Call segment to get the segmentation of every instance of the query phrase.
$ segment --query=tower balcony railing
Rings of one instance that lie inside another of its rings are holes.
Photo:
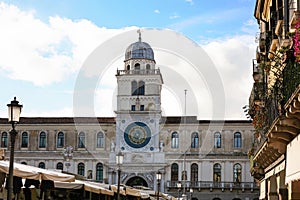
[[[180,189],[181,190],[186,189],[186,190],[190,188],[201,190],[202,189],[207,189],[211,190],[214,189],[218,189],[225,190],[223,189],[229,190],[238,189],[245,190],[249,190],[253,191],[255,189],[259,189],[255,182],[223,182],[203,181],[178,181],[167,181],[166,183],[166,187],[168,190],[177,189],[177,190]],[[181,182],[181,187],[179,188],[177,187],[177,183]]]
[[[117,70],[117,75],[151,75],[160,74],[160,70],[158,69],[140,69],[138,70]]]

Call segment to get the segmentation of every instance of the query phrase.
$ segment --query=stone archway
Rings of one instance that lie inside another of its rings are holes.
[[[132,186],[141,186],[148,187],[148,184],[145,180],[145,179],[139,176],[135,176],[130,178],[129,178],[126,183],[126,185],[134,187]]]

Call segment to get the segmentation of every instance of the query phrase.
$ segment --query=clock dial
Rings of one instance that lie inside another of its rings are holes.
[[[145,123],[141,122],[136,122],[129,124],[126,128],[124,134],[124,138],[127,144],[132,147],[135,148],[141,148],[148,144],[151,138],[151,132],[149,128]]]

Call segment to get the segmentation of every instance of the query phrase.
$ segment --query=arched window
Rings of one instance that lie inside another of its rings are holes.
[[[85,167],[84,163],[79,163],[78,166],[78,174],[84,176]]]
[[[8,147],[8,136],[7,132],[3,132],[1,136],[1,147]]]
[[[145,82],[143,81],[139,81],[138,86],[138,95],[144,95],[145,91]]]
[[[233,182],[234,182],[238,183],[241,182],[241,177],[242,169],[241,165],[237,163],[237,165],[236,163],[233,167]]]
[[[103,148],[104,146],[104,136],[103,131],[102,133],[101,131],[97,133],[97,148]]]
[[[215,163],[217,164],[214,164],[213,169],[213,181],[216,182],[221,182],[221,165],[219,163]]]
[[[63,148],[64,146],[64,133],[63,132],[59,132],[57,136],[57,148]]]
[[[78,138],[78,148],[85,148],[85,133],[84,132],[80,132]]]
[[[23,132],[22,134],[21,147],[22,148],[27,148],[28,146],[28,133],[27,132]]]
[[[103,164],[101,163],[97,163],[96,168],[96,180],[99,181],[103,181]]]
[[[178,181],[178,164],[174,163],[171,165],[171,181]]]
[[[151,71],[150,72],[151,68],[150,64],[147,64],[146,67],[146,72],[148,75]]]
[[[39,135],[39,148],[45,148],[46,146],[46,133],[45,132],[41,132]]]
[[[45,169],[45,163],[44,162],[40,162],[38,165],[39,168]]]
[[[179,148],[179,136],[177,132],[173,132],[171,136],[171,148]]]
[[[126,69],[129,70],[130,70],[130,65],[127,65]]]
[[[61,170],[63,170],[63,163],[62,162],[58,162],[56,166],[56,169]]]
[[[138,91],[137,82],[136,81],[132,81],[131,84],[131,91],[132,95],[138,95]]]
[[[198,177],[198,165],[195,163],[194,162],[191,166],[191,179],[190,177],[191,183],[194,187],[195,186],[197,185]]]
[[[191,138],[191,148],[199,148],[199,137],[197,132],[193,132]]]
[[[217,148],[221,148],[221,136],[220,132],[216,132],[214,135],[214,147]]]
[[[234,148],[241,148],[242,144],[241,145],[242,141],[241,134],[240,132],[236,132],[235,134],[234,132]]]
[[[134,66],[134,68],[136,71],[136,73],[139,73],[137,72],[139,69],[140,71],[140,64],[138,63],[137,62]]]
[[[20,164],[27,165],[27,163],[23,161],[24,162],[20,162],[22,163]]]

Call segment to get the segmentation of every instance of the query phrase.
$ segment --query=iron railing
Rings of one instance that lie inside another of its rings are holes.
[[[286,66],[283,71],[283,104],[285,105],[286,103],[299,85],[300,83],[300,64],[295,62],[288,62]]]
[[[180,189],[182,190],[183,188],[187,189],[191,188],[200,190],[203,189],[230,189],[228,190],[236,189],[240,189],[251,190],[258,189],[258,186],[253,182],[223,182],[203,181],[194,181],[196,182],[191,181],[179,182],[181,183],[181,187],[179,188],[177,186],[178,181],[167,181],[166,184],[166,188],[168,189]]]
[[[144,75],[148,74],[151,75],[156,74],[160,74],[160,70],[158,69],[141,69],[137,70],[117,70],[117,75]]]

